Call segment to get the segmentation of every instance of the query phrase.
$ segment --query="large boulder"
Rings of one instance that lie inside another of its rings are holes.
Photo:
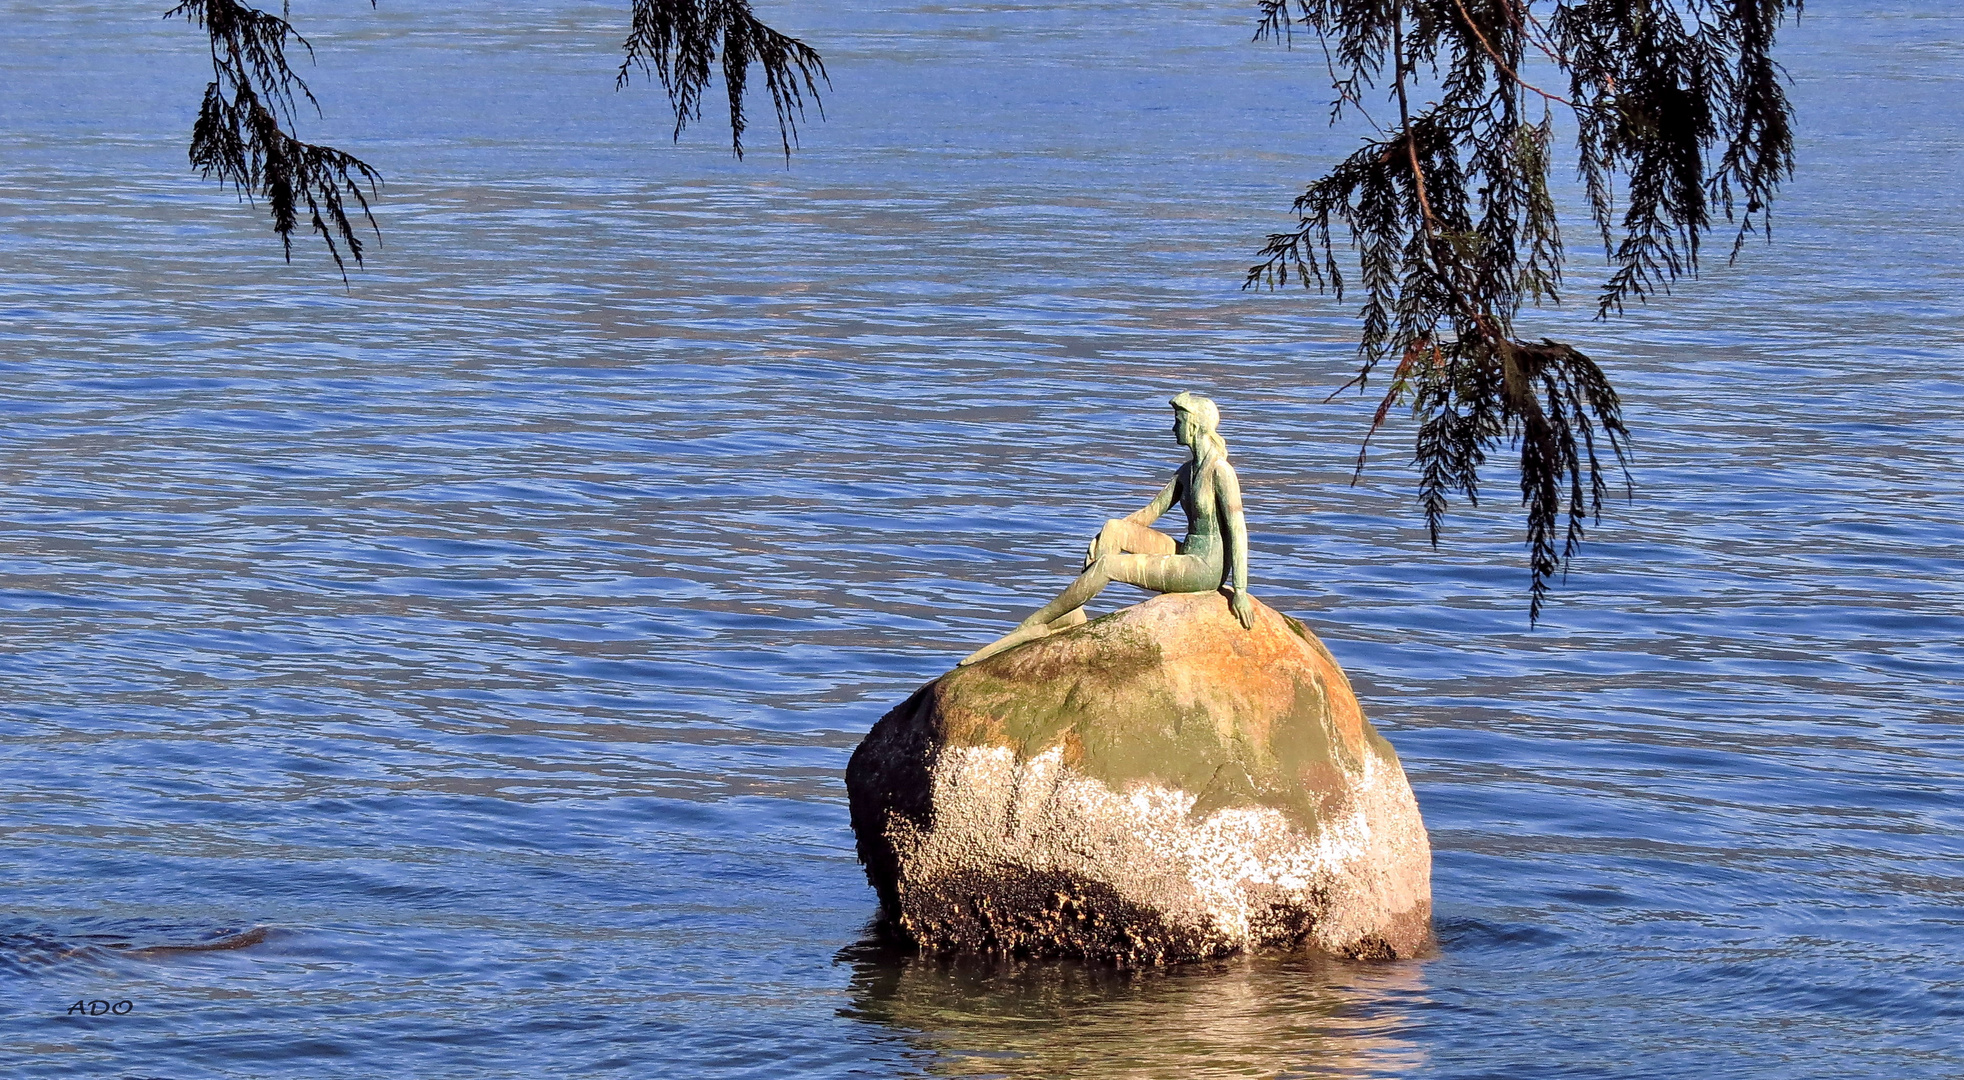
[[[1413,956],[1430,942],[1430,850],[1414,797],[1393,749],[1365,720],[1347,680],[1329,653],[1301,623],[1257,603],[1253,629],[1242,628],[1218,593],[1162,596],[942,675],[883,717],[854,752],[846,774],[858,851],[891,925],[926,950],[1077,956],[1132,965],[1216,956],[1247,948],[1317,948],[1349,958]]]

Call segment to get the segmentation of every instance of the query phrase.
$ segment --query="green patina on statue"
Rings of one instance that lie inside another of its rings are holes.
[[[1170,400],[1175,413],[1174,436],[1193,455],[1148,505],[1124,518],[1109,520],[1090,544],[1081,574],[1054,600],[1022,621],[1013,631],[958,662],[963,667],[1087,620],[1082,607],[1114,580],[1160,593],[1206,593],[1230,589],[1229,607],[1245,629],[1253,625],[1254,611],[1248,588],[1247,534],[1238,479],[1227,457],[1227,446],[1218,432],[1219,410],[1213,401],[1191,393],[1181,393]],[[1150,526],[1178,501],[1189,521],[1186,539],[1178,541]]]

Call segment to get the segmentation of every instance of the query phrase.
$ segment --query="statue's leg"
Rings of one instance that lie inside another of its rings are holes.
[[[1199,555],[1189,554],[1158,555],[1128,554],[1105,559],[1105,567],[1110,580],[1132,585],[1158,593],[1207,592],[1219,588],[1223,572],[1217,564]]]
[[[1082,606],[1064,614],[1053,620],[1048,625],[1048,629],[1054,632],[1083,624],[1089,620]]]
[[[1089,546],[1084,564],[1086,571],[1101,557],[1126,554],[1173,555],[1178,551],[1178,543],[1173,537],[1145,525],[1125,519],[1109,519]],[[1048,623],[1051,630],[1059,630],[1084,623],[1088,618],[1080,607],[1066,611]]]
[[[1053,623],[1081,613],[1080,609],[1112,580],[1108,567],[1115,561],[1139,556],[1109,555],[1099,558],[1065,589],[1059,597],[1025,619],[1012,631],[960,661],[957,666],[968,665],[1025,642],[1048,636]]]
[[[1172,555],[1178,551],[1178,543],[1170,536],[1142,524],[1124,519],[1112,519],[1107,521],[1088,549],[1084,565],[1087,569],[1099,556],[1127,553],[1155,555]]]
[[[1099,593],[1113,578],[1109,567],[1115,562],[1129,557],[1124,555],[1103,555],[1088,567],[1053,601],[1023,621],[1023,626],[1039,625],[1044,626],[1080,608]]]
[[[960,661],[957,666],[969,665],[1021,644],[1047,636],[1054,626],[1061,630],[1067,618],[1081,617],[1081,608],[1114,580],[1158,592],[1207,592],[1219,587],[1223,575],[1220,565],[1196,554],[1102,554],[1052,602],[1023,620],[1014,630]]]

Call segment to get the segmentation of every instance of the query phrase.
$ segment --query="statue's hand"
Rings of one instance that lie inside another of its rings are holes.
[[[1236,588],[1230,598],[1229,604],[1230,609],[1240,622],[1244,629],[1251,629],[1254,618],[1253,598],[1244,590]]]

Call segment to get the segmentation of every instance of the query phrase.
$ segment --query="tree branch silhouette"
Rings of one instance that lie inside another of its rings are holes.
[[[1555,106],[1570,109],[1587,204],[1613,269],[1596,296],[1596,316],[1604,319],[1698,271],[1701,241],[1719,213],[1738,226],[1731,254],[1736,259],[1748,234],[1767,231],[1767,212],[1780,181],[1792,174],[1792,113],[1772,51],[1775,31],[1798,0],[1262,0],[1258,36],[1288,40],[1298,27],[1319,37],[1333,61],[1334,112],[1359,100],[1359,86],[1386,86],[1400,121],[1311,183],[1294,204],[1298,228],[1270,236],[1243,285],[1279,287],[1292,279],[1343,298],[1347,287],[1335,233],[1345,233],[1363,294],[1358,374],[1346,385],[1362,389],[1381,362],[1397,361],[1366,433],[1365,446],[1401,403],[1414,412],[1420,501],[1435,546],[1453,494],[1478,504],[1480,468],[1503,447],[1517,449],[1530,569],[1530,622],[1540,619],[1554,578],[1565,572],[1608,495],[1608,454],[1628,485],[1629,438],[1617,392],[1598,363],[1569,343],[1518,337],[1514,325],[1524,306],[1559,302],[1565,256],[1549,183]],[[1566,98],[1535,87],[1519,74],[1531,46],[1569,79]],[[1422,72],[1435,101],[1412,107]],[[1529,94],[1541,106],[1538,120],[1528,114]]]
[[[321,236],[345,284],[347,277],[343,251],[360,266],[365,255],[362,238],[349,214],[349,202],[380,236],[368,201],[382,177],[374,168],[352,155],[332,147],[304,142],[293,136],[298,100],[320,110],[312,92],[288,64],[287,47],[295,43],[312,55],[311,45],[283,18],[232,0],[186,0],[165,13],[165,19],[180,17],[208,32],[213,79],[206,88],[190,142],[190,161],[206,177],[232,187],[243,200],[265,199],[288,261],[292,254],[292,235],[299,224],[302,206],[313,231]]]
[[[803,117],[806,96],[821,109],[819,82],[829,82],[820,55],[806,44],[768,27],[755,16],[747,0],[633,0],[632,29],[623,46],[626,55],[617,73],[616,88],[626,88],[634,70],[657,77],[667,93],[676,116],[674,137],[678,140],[688,124],[701,118],[702,97],[716,69],[719,50],[729,109],[733,153],[741,159],[748,120],[744,104],[750,66],[761,65],[778,124],[783,152],[787,161],[797,140],[797,120]]]
[[[295,134],[298,102],[320,111],[313,93],[289,63],[289,48],[297,46],[312,57],[312,46],[286,19],[237,0],[183,0],[163,17],[181,18],[206,32],[213,74],[193,127],[189,159],[203,176],[231,187],[245,202],[265,200],[288,261],[292,258],[293,235],[303,218],[323,241],[345,284],[348,258],[363,266],[365,246],[356,218],[381,235],[370,204],[382,179],[375,167],[343,150],[300,140]],[[820,83],[829,85],[821,56],[805,43],[776,31],[756,17],[747,0],[634,0],[616,87],[625,88],[636,70],[660,80],[676,116],[674,138],[701,115],[703,94],[719,72],[727,93],[733,153],[741,159],[748,125],[745,101],[752,66],[761,67],[788,161],[807,102],[821,109]]]

